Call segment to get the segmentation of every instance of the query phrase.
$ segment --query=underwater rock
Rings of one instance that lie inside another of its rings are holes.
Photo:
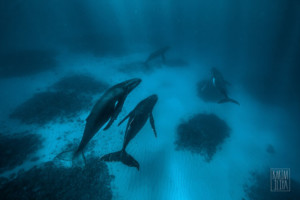
[[[35,134],[30,134],[27,132],[22,132],[24,133],[19,133],[11,135],[0,135],[0,173],[1,173],[7,170],[10,170],[20,165],[25,161],[29,159],[38,150],[42,147],[42,140],[40,136]]]
[[[249,183],[244,184],[244,191],[249,200],[284,200],[282,199],[289,200],[299,200],[300,198],[300,183],[293,179],[292,178],[290,183],[291,187],[291,191],[289,192],[271,192],[270,185],[270,170],[268,169],[262,172],[254,171],[250,173]]]
[[[29,124],[35,124],[44,125],[52,121],[64,123],[66,121],[72,121],[82,109],[83,110],[89,109],[92,105],[92,99],[90,95],[102,93],[107,86],[107,85],[90,77],[86,75],[75,75],[63,78],[52,86],[48,87],[48,91],[36,93],[33,97],[29,99],[22,104],[17,107],[10,116],[12,118],[17,119],[24,123]]]
[[[19,50],[21,51],[9,52],[1,53],[0,56],[0,77],[3,78],[18,77],[30,75],[34,74],[54,68],[57,66],[56,55],[57,54],[53,51],[47,50]]]
[[[230,129],[226,123],[226,122],[222,120],[213,114],[198,114],[194,116],[189,120],[179,125],[177,129],[177,140],[175,141],[176,149],[179,150],[187,150],[193,153],[199,154],[203,156],[208,163],[224,141],[230,134]]]
[[[217,102],[224,98],[224,96],[220,93],[218,89],[211,84],[209,80],[203,80],[199,82],[198,82],[197,86],[198,96],[205,102]]]
[[[92,200],[96,199],[107,200],[112,199],[112,193],[110,183],[113,178],[109,174],[107,165],[99,159],[93,158],[89,158],[84,168],[76,167],[68,168],[56,166],[54,162],[47,162],[38,167],[35,167],[26,172],[20,173],[16,178],[9,181],[2,181],[0,191],[2,199],[12,200],[17,199],[29,200],[30,199],[42,200],[47,199],[58,199],[62,200],[77,199],[88,199]]]

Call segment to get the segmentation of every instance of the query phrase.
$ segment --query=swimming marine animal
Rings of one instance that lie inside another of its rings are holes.
[[[150,54],[145,62],[145,63],[147,66],[149,62],[159,57],[161,57],[164,64],[166,60],[165,58],[165,54],[170,48],[171,47],[167,46],[165,47],[164,47],[155,51]]]
[[[154,120],[152,112],[155,105],[158,99],[158,96],[154,94],[143,100],[119,123],[119,125],[123,123],[127,118],[129,118],[126,129],[124,139],[123,146],[121,150],[116,152],[104,155],[101,159],[102,161],[106,161],[110,162],[115,161],[119,161],[126,165],[131,167],[135,167],[139,170],[140,165],[139,164],[133,157],[126,152],[126,148],[130,141],[135,137],[145,124],[149,118],[149,120],[151,125],[154,132],[155,137],[157,137],[157,133],[155,127]]]
[[[229,102],[236,103],[234,104],[240,105],[239,102],[233,99],[228,97],[227,90],[226,86],[231,84],[223,78],[223,76],[220,71],[213,67],[211,70],[211,83],[224,97],[224,99],[222,99],[218,102],[219,104]]]
[[[85,157],[83,151],[86,146],[93,137],[101,128],[105,123],[107,123],[106,127],[102,130],[107,130],[112,124],[118,116],[121,111],[127,96],[130,92],[140,84],[142,80],[138,78],[134,78],[120,83],[113,86],[107,90],[95,104],[86,120],[86,123],[83,135],[80,143],[78,147],[75,152],[71,151],[66,151],[59,154],[57,158],[64,160],[70,160],[74,161],[79,157],[80,153],[85,163]]]

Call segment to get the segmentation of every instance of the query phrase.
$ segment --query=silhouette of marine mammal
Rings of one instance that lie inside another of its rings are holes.
[[[92,109],[89,115],[86,120],[85,129],[80,143],[76,151],[65,151],[56,156],[58,158],[64,160],[70,160],[74,161],[81,154],[85,163],[85,158],[83,152],[85,147],[92,138],[100,129],[105,123],[107,123],[106,127],[102,130],[107,130],[118,116],[122,109],[125,100],[128,94],[141,83],[141,79],[135,78],[119,83],[108,89],[96,103]]]
[[[219,104],[229,102],[236,103],[234,104],[240,105],[239,102],[233,99],[228,97],[226,86],[231,84],[223,78],[223,76],[220,71],[213,67],[211,70],[211,76],[212,74],[211,81],[212,85],[224,96],[224,99],[223,99],[218,102]]]
[[[124,122],[128,117],[129,119],[127,125],[125,134],[124,139],[123,146],[121,150],[113,153],[107,154],[102,157],[101,158],[102,161],[106,161],[110,162],[115,161],[119,161],[126,165],[132,167],[136,167],[139,171],[139,163],[130,155],[126,152],[126,148],[129,143],[138,133],[143,127],[149,118],[150,119],[150,123],[154,132],[156,138],[157,136],[152,111],[158,99],[158,96],[154,94],[143,100],[119,123],[119,125]]]
[[[166,59],[165,58],[165,53],[171,48],[168,46],[166,46],[153,52],[149,55],[147,59],[144,63],[146,64],[144,65],[148,65],[149,62],[159,57],[161,57],[164,64],[165,64]]]

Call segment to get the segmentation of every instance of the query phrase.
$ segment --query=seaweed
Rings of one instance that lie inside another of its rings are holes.
[[[63,200],[72,199],[98,199],[107,200],[112,199],[112,193],[110,183],[113,178],[109,174],[107,165],[98,158],[88,158],[85,168],[75,167],[67,168],[57,165],[53,162],[48,162],[30,169],[30,171],[19,173],[17,177],[11,180],[2,180],[0,191],[2,199],[12,200],[15,199],[21,199],[25,200],[34,199],[38,200],[41,199],[59,199]]]
[[[10,170],[20,165],[31,157],[34,157],[36,151],[40,149],[42,146],[42,140],[40,136],[35,134],[33,134],[26,132],[22,132],[24,133],[19,133],[11,135],[1,135],[0,138],[0,173],[4,172],[5,171]]]
[[[176,149],[179,150],[187,150],[193,153],[199,154],[203,156],[207,162],[211,161],[214,155],[221,146],[224,141],[230,134],[230,129],[226,123],[226,122],[222,120],[213,114],[197,114],[190,119],[186,122],[180,124],[177,129],[177,140],[175,141]]]

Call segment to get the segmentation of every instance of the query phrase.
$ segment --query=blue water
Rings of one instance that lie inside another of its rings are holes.
[[[137,1],[106,0],[66,1],[11,0],[0,2],[0,141],[2,154],[0,176],[7,179],[0,183],[1,193],[5,194],[4,199],[25,199],[26,191],[32,195],[26,199],[41,198],[37,191],[46,192],[52,185],[60,184],[53,181],[46,187],[37,185],[26,190],[16,192],[14,198],[10,196],[16,189],[8,183],[14,183],[22,188],[21,182],[11,182],[29,176],[27,172],[43,166],[47,162],[55,163],[59,169],[73,170],[72,162],[55,159],[59,153],[69,148],[68,144],[78,146],[84,131],[85,121],[96,101],[113,85],[132,78],[142,78],[142,83],[128,95],[121,112],[111,127],[106,131],[100,130],[87,145],[84,153],[90,158],[99,158],[104,155],[121,149],[128,121],[119,126],[118,124],[139,102],[152,94],[157,94],[159,99],[153,110],[153,114],[158,135],[156,139],[148,121],[126,149],[140,164],[140,170],[125,165],[120,162],[103,162],[113,180],[108,181],[111,195],[106,198],[99,195],[99,199],[253,199],[300,199],[299,147],[300,91],[300,1],[294,0],[199,1],[193,0]],[[198,114],[215,115],[229,127],[229,135],[220,140],[222,132],[208,132],[219,125],[215,122],[195,123],[185,134],[195,131],[198,135],[187,139],[185,148],[178,148],[177,144],[184,144],[179,138],[179,126],[186,123]],[[231,102],[218,104],[224,96],[217,97],[201,93],[207,89],[199,86],[200,81],[211,83],[212,89],[211,67],[217,68],[228,83],[226,89],[229,97],[238,101],[240,106]],[[270,168],[290,168],[290,192],[270,192]],[[5,139],[29,134],[34,134],[41,138],[39,146],[26,141],[14,145],[17,141]],[[100,187],[104,178],[98,176],[93,179],[80,179],[81,183],[88,186],[85,190],[90,196],[93,190],[88,185]],[[149,54],[167,45],[171,47],[165,54],[165,61],[159,56],[145,64]],[[58,89],[53,86],[66,78],[76,76],[71,82]],[[207,160],[206,153],[198,149],[216,148],[211,160]],[[56,198],[65,199],[76,198],[61,192],[58,186]],[[80,180],[70,175],[64,178],[72,183]],[[77,195],[77,199],[98,199],[97,195],[88,197]],[[71,184],[66,184],[64,190],[70,190]],[[37,175],[36,182],[41,181]]]

